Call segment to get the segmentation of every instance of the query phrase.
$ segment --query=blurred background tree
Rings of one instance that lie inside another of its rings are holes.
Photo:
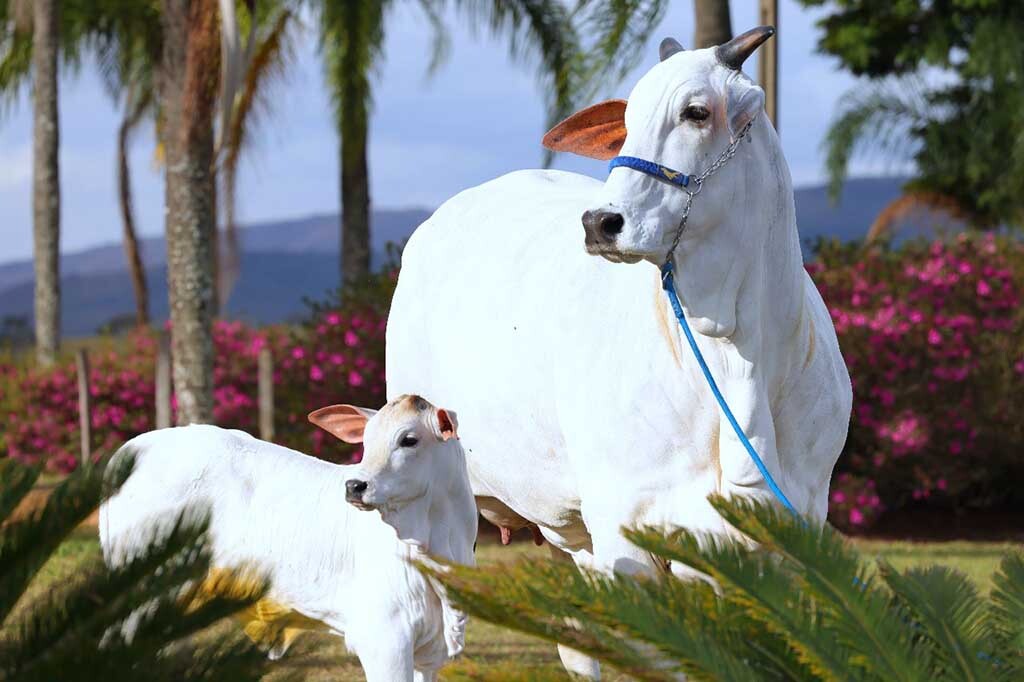
[[[855,151],[872,149],[896,159],[913,158],[916,168],[903,203],[946,210],[978,227],[1022,226],[1024,218],[1024,102],[1024,3],[1001,0],[798,0],[805,7],[829,7],[829,12],[818,23],[823,30],[819,50],[838,57],[843,67],[866,80],[846,95],[826,141],[827,165],[833,196],[837,195]]]
[[[472,1],[417,0],[434,34],[434,51],[425,64],[428,72],[438,67],[446,57],[449,38],[444,15],[449,5],[478,29],[484,29],[507,43],[513,60],[539,60],[538,75],[551,124],[570,113],[579,104],[587,101],[596,90],[617,83],[642,54],[629,46],[644,42],[657,25],[667,5],[667,0],[581,0],[572,4],[556,0]],[[387,16],[395,1],[371,2],[356,0],[313,0],[312,4],[319,29],[321,55],[334,107],[340,145],[341,267],[343,286],[365,280],[370,271],[370,198],[367,153],[374,74],[382,61]]]

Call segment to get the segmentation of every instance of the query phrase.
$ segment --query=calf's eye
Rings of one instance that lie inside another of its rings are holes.
[[[698,122],[702,122],[708,119],[710,112],[708,108],[702,105],[688,105],[683,112],[683,118],[686,120]]]
[[[400,439],[399,446],[405,448],[410,448],[416,446],[418,442],[418,440],[414,435],[410,434],[406,434]]]

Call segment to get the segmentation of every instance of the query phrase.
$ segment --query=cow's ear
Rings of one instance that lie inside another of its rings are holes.
[[[730,79],[727,88],[727,113],[731,139],[735,139],[739,132],[764,109],[765,92],[741,73],[737,72]]]
[[[347,443],[356,444],[362,442],[365,428],[368,421],[377,411],[347,404],[326,406],[312,412],[307,416],[310,422]]]
[[[607,160],[617,156],[626,138],[625,118],[626,100],[615,99],[595,104],[572,115],[561,122],[547,132],[542,141],[543,146],[553,151],[568,152],[595,159]]]
[[[457,416],[454,411],[441,408],[437,408],[435,415],[437,428],[441,438],[446,441],[452,438],[458,438],[458,434],[457,430],[458,426]]]

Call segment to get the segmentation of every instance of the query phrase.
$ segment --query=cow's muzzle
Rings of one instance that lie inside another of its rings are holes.
[[[585,232],[585,243],[588,249],[612,246],[623,229],[625,220],[620,213],[602,210],[594,211],[587,210],[582,214],[582,221]]]
[[[366,481],[355,479],[349,479],[345,485],[345,497],[346,501],[360,509],[369,509],[370,507],[363,502],[363,497],[369,485]]]

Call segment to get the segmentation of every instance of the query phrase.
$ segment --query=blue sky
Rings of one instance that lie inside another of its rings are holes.
[[[425,75],[430,53],[429,32],[414,3],[399,3],[389,22],[384,64],[378,76],[369,152],[372,197],[375,207],[434,207],[457,192],[514,169],[539,166],[542,154],[539,140],[544,131],[543,99],[534,78],[534,65],[511,63],[504,43],[474,32],[456,18],[452,18],[452,47],[448,62],[432,78]],[[243,223],[338,211],[338,146],[312,33],[300,41],[295,67],[276,93],[279,104],[259,129],[258,141],[242,162],[238,214]],[[62,223],[62,251],[69,252],[121,238],[115,182],[115,135],[120,116],[87,62],[80,74],[63,77],[60,90]],[[791,0],[780,1],[781,136],[796,185],[817,184],[824,178],[820,144],[838,98],[855,82],[833,59],[815,53],[819,12],[804,11]],[[18,105],[0,118],[0,222],[3,241],[0,263],[31,257],[31,110],[27,96],[22,96]],[[152,127],[147,125],[136,137],[131,153],[137,221],[144,236],[163,232],[162,178],[153,163],[154,141]],[[693,2],[676,0],[646,45],[637,70],[605,95],[625,97],[637,78],[657,60],[657,43],[666,35],[673,35],[686,46],[693,46]],[[756,0],[732,3],[733,28],[736,33],[756,25]],[[604,163],[562,156],[555,161],[555,167],[602,176]],[[855,174],[873,174],[881,170],[868,163],[853,167]],[[750,63],[746,71],[755,76],[757,65]]]

